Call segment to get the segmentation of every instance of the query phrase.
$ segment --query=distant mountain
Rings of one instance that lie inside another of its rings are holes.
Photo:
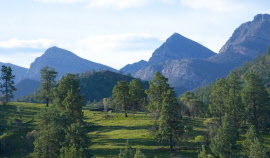
[[[18,99],[24,96],[27,96],[33,93],[38,89],[40,88],[40,82],[35,80],[27,79],[25,79],[21,81],[17,84],[15,84],[15,86],[17,90],[15,91],[14,92],[14,99]]]
[[[118,71],[110,67],[97,63],[84,59],[67,50],[56,47],[52,47],[48,49],[47,49],[44,54],[40,57],[36,58],[34,62],[31,65],[29,69],[24,77],[25,78],[36,80],[40,81],[40,69],[44,68],[46,66],[52,67],[58,72],[58,76],[57,79],[58,79],[62,76],[63,76],[67,73],[78,73],[95,70],[95,71],[104,70]]]
[[[153,77],[153,73],[155,73],[155,71],[159,71],[162,69],[156,69],[152,67],[159,67],[163,65],[167,62],[168,64],[168,61],[184,59],[205,59],[212,56],[216,54],[216,53],[198,43],[187,38],[177,33],[175,33],[169,37],[162,45],[153,52],[152,56],[149,60],[148,62],[144,61],[142,61],[132,64],[127,65],[120,70],[121,71],[125,73],[128,73],[136,77],[140,77],[140,78],[149,80],[149,79]],[[140,72],[144,69],[147,71],[153,71],[146,77],[142,77],[139,72],[139,74],[136,72],[140,71]]]
[[[183,36],[176,34],[172,35],[162,46],[155,51],[149,61],[142,66],[141,66],[136,63],[136,67],[142,67],[138,70],[134,69],[127,69],[133,67],[131,64],[121,69],[124,73],[129,73],[136,77],[146,80],[151,80],[153,77],[155,72],[158,71],[168,78],[168,82],[173,86],[178,94],[180,94],[185,91],[191,90],[199,86],[209,84],[218,78],[228,76],[229,71],[243,64],[244,62],[253,60],[257,56],[265,52],[270,45],[270,15],[266,14],[260,14],[255,16],[253,21],[245,23],[235,30],[232,36],[221,49],[219,54],[214,55],[210,50],[193,41],[183,38]],[[186,49],[186,51],[180,51],[182,47]],[[172,41],[179,41],[177,42],[170,42]],[[169,43],[175,43],[173,44],[167,44]]]
[[[15,75],[15,84],[21,81],[23,77],[26,73],[28,70],[27,68],[22,67],[8,63],[1,63],[0,61],[0,70],[2,67],[2,65],[9,66],[10,66],[12,70],[12,74]]]
[[[169,37],[160,47],[153,52],[152,56],[149,60],[149,64],[155,64],[161,62],[168,61],[166,60],[188,59],[192,58],[197,59],[204,59],[212,56],[216,54],[212,51],[198,43],[187,38],[177,33],[175,33]]]

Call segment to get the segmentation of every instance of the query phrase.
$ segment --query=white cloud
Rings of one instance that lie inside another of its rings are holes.
[[[53,41],[48,39],[44,39],[30,40],[23,40],[13,39],[9,39],[11,40],[4,41],[0,41],[0,48],[36,48],[34,49],[41,48],[47,48],[53,44]]]
[[[76,3],[89,1],[87,0],[36,0],[34,1],[45,3]]]
[[[141,7],[147,5],[149,2],[149,0],[89,0],[88,5],[88,7],[93,8],[118,8],[122,9],[124,8]]]
[[[230,12],[236,10],[243,9],[245,7],[244,4],[237,3],[236,1],[228,0],[180,0],[180,2],[181,4],[189,7],[195,9],[204,9],[213,11],[224,12]]]
[[[87,8],[116,8],[121,9],[130,8],[134,8],[146,6],[150,4],[156,3],[159,2],[170,4],[176,0],[33,0],[35,1],[45,3],[59,3],[68,4],[81,3],[85,4]]]
[[[100,63],[119,69],[129,63],[133,63],[143,59],[148,60],[151,56],[154,50],[160,46],[162,42],[161,40],[157,38],[147,34],[114,34],[112,35],[94,36],[78,41],[78,43],[67,48],[78,55],[86,59],[96,62]]]

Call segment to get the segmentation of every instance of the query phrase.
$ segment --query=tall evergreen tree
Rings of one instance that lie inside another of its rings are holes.
[[[1,71],[2,72],[1,77],[2,83],[0,84],[1,90],[2,93],[1,98],[3,105],[6,105],[10,100],[10,99],[14,97],[13,92],[13,91],[17,90],[16,89],[14,86],[14,80],[15,76],[13,75],[12,74],[12,70],[10,66],[6,67],[8,66],[3,65]]]
[[[243,99],[245,104],[247,108],[247,114],[249,123],[255,126],[255,129],[258,136],[259,131],[267,124],[269,124],[269,116],[270,110],[269,99],[269,95],[265,87],[263,86],[261,78],[256,74],[254,73],[250,73],[244,76],[244,77],[246,85],[245,86],[243,92]]]
[[[82,109],[83,101],[83,97],[77,93],[75,92],[71,89],[68,93],[66,97],[63,102],[64,108],[64,109],[63,113],[69,118],[68,123],[68,125],[71,125],[73,123],[78,123],[82,124],[83,122],[83,113]]]
[[[64,107],[63,102],[66,97],[68,94],[68,92],[72,90],[75,93],[79,93],[80,91],[80,89],[77,75],[71,74],[68,73],[60,79],[56,88],[54,88],[53,92],[54,94],[53,99],[53,103],[55,106],[63,108]]]
[[[127,82],[123,81],[119,81],[117,85],[113,88],[113,96],[112,94],[114,101],[115,102],[120,105],[123,110],[124,108],[125,113],[125,117],[128,117],[127,112],[130,106],[130,100],[129,87]]]
[[[50,68],[47,66],[40,70],[41,76],[41,85],[40,92],[41,92],[39,97],[45,100],[46,104],[46,107],[48,107],[50,102],[51,102],[52,98],[52,90],[55,86],[56,85],[55,80],[57,73],[54,68]]]
[[[64,141],[64,135],[65,137],[64,130],[64,124],[62,124],[66,121],[61,117],[60,112],[55,108],[51,107],[43,110],[39,113],[38,118],[40,120],[39,127],[38,136],[36,140],[34,142],[34,151],[32,156],[35,158],[54,158],[59,156],[61,147],[60,143]]]
[[[129,86],[129,90],[131,106],[131,107],[134,114],[136,110],[137,111],[140,110],[140,109],[143,105],[145,101],[146,95],[144,91],[143,86],[138,80],[134,79],[130,82]]]
[[[161,73],[157,72],[154,74],[154,78],[150,81],[149,85],[149,89],[146,90],[146,93],[149,99],[149,103],[148,107],[149,111],[154,112],[158,111],[160,112],[162,108],[163,99],[162,96],[164,93],[168,93],[167,92],[170,88],[169,84],[167,83],[168,81],[168,79],[164,77]]]
[[[209,106],[210,110],[210,111],[214,116],[219,118],[219,123],[221,126],[222,122],[222,116],[224,116],[226,112],[225,101],[225,99],[228,95],[228,87],[226,79],[222,79],[224,78],[217,80],[212,87],[211,95],[210,96],[210,102],[211,102]]]
[[[181,116],[176,109],[178,108],[178,104],[176,99],[175,96],[175,92],[174,92],[171,87],[167,92],[162,95],[162,101],[163,99],[162,108],[160,113],[159,124],[159,128],[156,134],[156,137],[159,142],[168,142],[170,147],[170,151],[173,151],[173,148],[175,145],[180,139],[183,133],[183,124],[181,120]]]
[[[211,149],[213,153],[221,158],[228,158],[235,157],[237,154],[237,148],[236,141],[237,139],[236,134],[236,130],[233,125],[234,125],[233,119],[228,115],[224,115],[223,119],[222,120],[222,125],[218,130],[216,135],[213,139],[210,145],[210,149]]]
[[[227,79],[228,89],[228,93],[225,99],[226,113],[230,115],[234,120],[234,128],[236,129],[237,135],[237,139],[239,139],[239,133],[241,125],[243,121],[243,118],[245,114],[245,108],[243,105],[241,97],[241,90],[242,90],[241,86],[240,79],[236,73],[237,72],[232,72]]]

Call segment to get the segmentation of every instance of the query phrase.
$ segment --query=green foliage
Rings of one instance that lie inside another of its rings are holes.
[[[224,79],[217,79],[217,81],[213,84],[211,93],[210,98],[210,102],[211,102],[209,106],[210,111],[213,115],[214,116],[219,118],[219,122],[221,125],[221,120],[222,116],[226,113],[225,102],[224,98],[225,99],[228,93],[228,88],[227,81]]]
[[[56,86],[53,90],[53,101],[54,105],[60,107],[64,107],[63,102],[66,97],[68,94],[68,92],[72,90],[76,94],[80,92],[79,84],[78,80],[78,76],[76,75],[70,74],[68,73],[59,80],[57,87]]]
[[[213,153],[221,158],[235,157],[237,154],[237,147],[236,142],[237,138],[236,134],[236,130],[233,126],[234,123],[232,118],[230,116],[226,115],[223,118],[222,122],[222,126],[218,129],[216,136],[213,139],[210,145],[210,147]]]
[[[138,147],[136,150],[135,156],[134,154],[134,158],[146,158],[146,157]]]
[[[194,93],[189,92],[185,92],[181,97],[180,95],[180,101],[184,103],[183,104],[186,106],[187,110],[188,108],[187,115],[193,117],[191,118],[198,117],[206,117],[208,114],[208,109],[207,105],[203,103],[204,102],[198,100]]]
[[[208,154],[207,153],[207,152],[204,145],[202,145],[202,149],[198,154],[198,158],[214,158],[212,155]]]
[[[248,154],[249,158],[266,158],[268,157],[266,153],[266,150],[261,143],[258,138],[255,138],[253,143],[250,145],[250,147],[249,156]]]
[[[149,101],[148,110],[151,112],[157,111],[161,111],[162,107],[163,100],[162,95],[167,92],[170,88],[169,84],[167,83],[168,81],[168,79],[164,77],[161,73],[157,72],[154,74],[154,78],[150,81],[149,85],[149,89],[146,90],[146,93],[149,99]]]
[[[201,135],[199,135],[195,137],[195,142],[200,143],[205,142],[205,137]]]
[[[135,111],[139,111],[139,110],[144,107],[142,106],[145,104],[146,98],[146,94],[145,94],[143,86],[138,80],[134,79],[130,82],[129,87],[129,91],[131,106],[133,113],[135,113]]]
[[[170,151],[173,151],[173,148],[177,142],[179,142],[182,135],[184,131],[183,126],[183,124],[181,120],[181,116],[176,109],[178,108],[178,104],[176,99],[175,98],[175,92],[171,89],[170,89],[165,93],[163,93],[162,98],[163,102],[162,104],[162,108],[160,113],[159,124],[159,128],[156,134],[156,137],[159,142],[168,142],[170,147]]]
[[[50,68],[47,66],[40,70],[41,78],[41,82],[40,93],[38,97],[40,99],[44,99],[44,100],[46,103],[46,107],[48,107],[50,102],[51,102],[53,96],[52,94],[52,90],[55,86],[56,85],[55,80],[57,73],[54,68]]]
[[[87,72],[79,75],[78,78],[80,86],[81,94],[83,94],[85,98],[85,101],[93,102],[94,100],[99,101],[103,99],[104,98],[108,98],[112,96],[112,91],[114,86],[120,81],[126,81],[127,83],[131,82],[134,78],[133,77],[114,72],[108,71],[101,71],[97,72]],[[138,79],[141,84],[142,84],[144,89],[147,89],[149,86],[147,81],[142,81]]]
[[[81,148],[79,148],[79,149],[73,146],[71,147],[62,147],[61,149],[60,158],[84,158],[84,150]]]
[[[124,109],[125,113],[125,117],[128,117],[127,113],[128,109],[130,106],[130,100],[129,87],[127,82],[123,81],[119,81],[117,85],[113,88],[113,96],[112,94],[115,103],[120,106],[121,109]]]
[[[8,66],[3,65],[1,69],[0,86],[0,91],[2,94],[1,96],[0,94],[0,98],[4,106],[5,105],[10,101],[11,98],[12,100],[13,96],[14,98],[13,91],[17,90],[16,89],[14,86],[14,80],[15,76],[13,75],[12,74],[12,70],[10,66],[6,67]]]
[[[261,78],[256,74],[254,73],[250,73],[246,75],[245,74],[245,78],[246,86],[244,87],[243,94],[243,100],[247,108],[247,115],[251,117],[248,118],[249,123],[255,126],[256,133],[258,134],[260,130],[261,130],[266,127],[270,123],[269,116],[270,111],[269,106],[269,95],[265,87],[263,86]]]
[[[127,139],[125,146],[125,148],[120,150],[120,152],[118,158],[134,158],[134,153],[135,155],[134,150],[135,149],[132,149],[131,144],[130,146],[128,140]]]
[[[63,102],[64,107],[64,111],[65,115],[69,118],[69,124],[76,123],[82,123],[83,121],[83,113],[82,108],[83,102],[83,98],[82,96],[75,92],[71,89],[68,93],[66,97]]]
[[[60,116],[60,111],[53,107],[48,108],[50,109],[45,109],[41,111],[38,115],[38,117],[40,120],[38,135],[37,139],[34,142],[34,147],[35,145],[34,151],[32,155],[35,158],[54,158],[59,156],[60,152],[61,145],[60,147],[60,142],[63,142],[64,138],[64,129],[63,131],[64,122],[63,117]]]

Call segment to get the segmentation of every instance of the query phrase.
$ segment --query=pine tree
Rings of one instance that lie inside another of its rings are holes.
[[[222,125],[218,130],[216,135],[213,139],[210,145],[210,147],[213,153],[221,158],[225,158],[234,157],[237,155],[237,150],[236,139],[237,141],[236,132],[236,128],[235,130],[233,126],[234,124],[233,120],[230,116],[226,115],[222,118]]]
[[[154,74],[154,78],[150,81],[149,85],[149,89],[146,90],[146,93],[149,99],[149,103],[148,108],[149,111],[154,112],[158,111],[160,112],[162,108],[163,99],[162,97],[163,93],[166,93],[170,88],[169,84],[167,83],[168,81],[168,79],[164,77],[161,73],[157,72]]]
[[[255,126],[255,129],[258,136],[260,130],[266,125],[264,124],[269,124],[269,115],[270,111],[269,106],[269,95],[265,87],[263,86],[261,78],[256,74],[252,73],[250,73],[244,76],[246,84],[243,91],[243,99],[245,104],[247,108],[247,112],[248,120],[250,124]]]
[[[180,139],[183,133],[183,126],[180,115],[176,109],[178,108],[178,104],[176,99],[175,97],[175,93],[172,89],[172,88],[162,95],[163,104],[162,102],[162,109],[160,113],[159,124],[159,128],[156,134],[156,137],[159,142],[168,142],[170,147],[170,151],[173,151],[173,148],[177,142],[179,142]]]
[[[232,72],[227,79],[228,89],[228,93],[225,99],[226,112],[229,115],[234,119],[234,128],[236,129],[237,135],[237,139],[239,139],[239,133],[241,125],[243,121],[243,118],[245,114],[245,108],[243,105],[241,97],[241,86],[240,79],[237,75],[236,72]]]
[[[63,122],[65,122],[61,116],[60,117],[60,113],[57,108],[50,107],[49,109],[45,109],[39,113],[38,118],[40,121],[39,125],[38,136],[34,142],[34,151],[32,155],[35,158],[54,158],[59,156],[61,147],[60,143],[64,141],[64,128]]]
[[[62,147],[61,149],[60,158],[83,158],[85,157],[84,152],[85,151],[81,148],[77,149],[77,148],[73,146],[71,147]]]
[[[146,94],[145,93],[142,85],[138,80],[134,79],[130,82],[129,87],[130,100],[133,113],[136,113],[134,112],[139,110],[141,110],[139,109],[143,106],[146,96]]]
[[[13,91],[17,90],[16,89],[14,86],[14,80],[15,76],[13,75],[12,74],[12,70],[10,66],[6,67],[8,66],[3,65],[1,71],[2,72],[1,77],[0,79],[2,80],[2,84],[0,84],[2,94],[1,98],[3,105],[6,105],[10,100],[10,99],[14,97],[13,92]]]
[[[126,117],[128,117],[127,112],[130,106],[130,100],[129,87],[127,82],[123,81],[119,81],[117,85],[113,88],[113,96],[112,94],[114,101],[115,102],[120,105],[123,110],[124,108],[125,116]]]
[[[56,85],[55,81],[56,75],[57,77],[57,73],[54,68],[50,68],[47,66],[40,70],[41,76],[41,85],[40,92],[41,92],[39,97],[45,100],[46,104],[46,107],[48,107],[50,102],[51,102],[52,98],[52,90],[55,86]]]
[[[267,157],[266,153],[266,149],[263,146],[260,140],[261,140],[259,135],[256,134],[256,130],[254,126],[252,125],[247,132],[245,136],[246,137],[242,144],[243,148],[242,153],[245,157],[256,158],[265,158]]]
[[[73,123],[83,123],[83,113],[82,109],[83,101],[83,97],[77,93],[75,92],[71,89],[68,93],[66,97],[63,102],[64,108],[64,109],[63,113],[69,118],[68,125],[72,124]]]
[[[53,99],[53,103],[55,106],[63,108],[64,107],[63,102],[66,97],[67,96],[69,91],[71,90],[75,93],[79,93],[80,91],[80,89],[77,75],[71,74],[68,73],[60,79],[58,85],[53,91],[54,94]]]
[[[222,120],[222,116],[224,116],[226,112],[225,102],[225,98],[226,98],[228,94],[228,90],[227,81],[224,79],[218,79],[214,84],[212,87],[212,89],[210,97],[210,102],[211,102],[209,106],[210,110],[210,111],[214,116],[219,118],[219,124],[221,125]]]

